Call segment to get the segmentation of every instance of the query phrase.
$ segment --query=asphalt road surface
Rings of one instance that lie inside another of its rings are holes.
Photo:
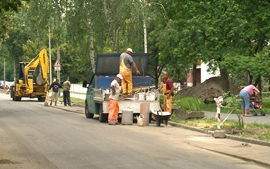
[[[0,92],[0,169],[37,169],[41,168],[52,169],[56,168],[63,169],[150,169],[221,169],[233,168],[234,169],[258,169],[266,167],[257,164],[201,149],[188,144],[188,139],[201,139],[208,136],[202,134],[179,128],[167,126],[159,127],[152,125],[145,127],[139,127],[135,124],[131,125],[118,125],[112,126],[105,123],[100,123],[96,118],[92,119],[88,119],[82,114],[69,112],[50,107],[46,107],[35,99],[24,99],[20,102],[14,102],[6,95]]]

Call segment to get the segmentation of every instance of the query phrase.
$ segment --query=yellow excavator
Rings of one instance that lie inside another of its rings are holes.
[[[49,84],[48,75],[50,70],[49,63],[49,58],[47,52],[48,51],[44,49],[40,51],[40,52],[36,57],[29,62],[20,62],[19,65],[19,69],[18,78],[11,87],[10,92],[10,97],[15,101],[21,101],[22,96],[23,97],[38,98],[38,101],[43,102],[46,100],[48,86]]]

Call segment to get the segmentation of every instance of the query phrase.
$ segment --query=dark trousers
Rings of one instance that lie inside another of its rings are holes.
[[[64,105],[68,105],[66,104],[71,105],[70,96],[70,91],[63,91]]]

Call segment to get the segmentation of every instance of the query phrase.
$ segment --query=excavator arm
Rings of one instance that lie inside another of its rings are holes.
[[[33,92],[34,87],[34,83],[38,85],[42,85],[46,84],[49,85],[48,77],[49,69],[49,59],[47,54],[47,50],[43,49],[44,50],[41,50],[39,54],[33,59],[25,66],[23,71],[24,73],[24,79],[26,90],[25,92],[29,94]]]

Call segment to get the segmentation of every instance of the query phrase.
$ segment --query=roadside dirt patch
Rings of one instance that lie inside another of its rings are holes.
[[[205,102],[214,102],[214,98],[220,95],[222,95],[222,82],[220,77],[213,77],[200,84],[196,85],[198,86],[189,87],[180,91],[176,94],[176,97],[180,98],[183,97],[189,97],[198,98],[204,101]],[[231,83],[230,84],[230,92],[235,95],[238,94],[239,94],[240,90],[239,88]]]
[[[0,164],[13,164],[16,163],[8,159],[0,159]]]

